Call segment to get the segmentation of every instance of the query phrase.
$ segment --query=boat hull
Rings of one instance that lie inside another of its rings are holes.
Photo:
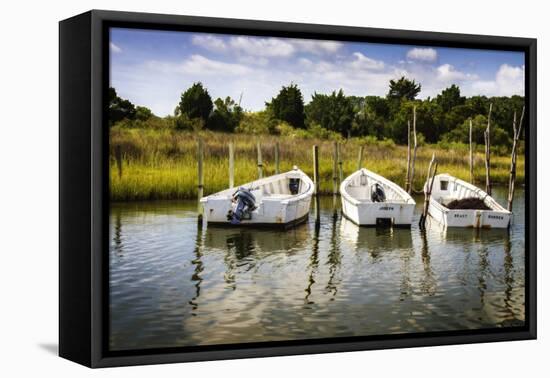
[[[279,226],[286,227],[295,225],[304,222],[308,216],[311,203],[311,195],[301,199],[284,204],[277,201],[264,201],[252,214],[252,219],[244,219],[237,225],[231,225],[227,218],[227,214],[232,208],[232,204],[230,200],[216,199],[203,203],[205,220],[210,224],[237,226],[248,226],[252,225],[260,227],[264,226]]]
[[[412,222],[415,206],[415,204],[393,203],[389,202],[379,203],[363,203],[355,204],[347,198],[342,196],[342,211],[344,216],[356,224],[362,226],[376,226],[385,220],[391,220],[392,225],[396,227],[410,227]]]
[[[504,208],[495,200],[485,192],[479,188],[473,185],[448,174],[439,174],[434,179],[433,191],[429,201],[428,212],[429,216],[437,222],[446,227],[475,228],[507,228],[510,222],[512,213]],[[464,198],[477,198],[483,200],[488,210],[464,209],[450,209],[445,205],[454,200],[466,199]]]
[[[252,226],[263,227],[267,226],[288,227],[304,222],[308,216],[314,189],[313,183],[307,175],[296,168],[291,171],[277,175],[264,178],[242,186],[249,189],[255,201],[255,209],[236,224],[232,224],[227,215],[234,209],[233,195],[237,189],[228,189],[201,199],[206,222],[213,225],[240,226]],[[292,191],[290,186],[297,181],[298,185],[295,195]]]
[[[477,228],[507,228],[510,222],[510,213],[492,210],[451,210],[444,207],[432,198],[430,202],[428,210],[429,216],[442,225],[446,227]]]
[[[385,178],[364,168],[362,168],[349,176],[343,181],[340,187],[340,191],[342,204],[342,212],[344,216],[356,224],[362,226],[379,226],[410,227],[412,221],[416,203],[411,196],[396,184]],[[371,195],[372,190],[376,187],[383,188],[386,198],[381,202],[373,202]]]

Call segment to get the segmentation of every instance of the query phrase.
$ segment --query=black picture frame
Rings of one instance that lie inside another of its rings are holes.
[[[260,21],[92,10],[83,14],[61,21],[59,25],[59,159],[59,216],[59,356],[90,367],[101,367],[288,355],[487,342],[535,339],[537,326],[536,303],[536,122],[537,63],[536,39],[396,30]],[[161,30],[203,31],[221,33],[259,35],[438,46],[520,51],[525,52],[526,144],[526,182],[525,299],[526,313],[525,326],[511,329],[494,329],[312,340],[188,347],[124,352],[109,352],[107,348],[108,301],[108,258],[107,251],[109,198],[108,193],[108,128],[106,119],[108,80],[108,28],[113,26]]]

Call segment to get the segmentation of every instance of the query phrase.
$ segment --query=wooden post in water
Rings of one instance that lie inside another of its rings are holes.
[[[405,190],[410,193],[409,188],[410,190],[410,176],[411,154],[411,124],[409,119],[407,122],[407,165],[405,183]]]
[[[337,150],[338,168],[338,176],[339,182],[340,184],[343,180],[343,163],[341,154],[340,145],[341,144],[337,143]]]
[[[229,188],[233,188],[234,186],[234,143],[230,141],[229,146]]]
[[[257,161],[258,173],[258,177],[260,180],[263,176],[263,169],[262,156],[260,143],[258,140],[257,145]]]
[[[469,162],[470,182],[472,184],[474,184],[474,167],[473,152],[473,148],[472,131],[473,127],[472,123],[472,119],[470,117],[469,124]]]
[[[362,168],[362,164],[364,152],[364,145],[361,145],[359,150],[358,159],[357,170],[360,170]]]
[[[279,148],[279,142],[276,142],[275,147],[275,155],[274,153],[275,161],[275,174],[279,174],[280,173],[279,156],[280,149]]]
[[[122,177],[123,170],[122,165],[122,158],[121,147],[120,145],[116,145],[115,148],[115,158],[118,170],[118,175],[120,180]]]
[[[417,153],[417,146],[418,148],[417,142],[416,121],[417,121],[416,112],[416,106],[414,106],[413,109],[413,152],[412,163],[410,179],[410,183],[408,193],[411,194],[413,190],[414,181],[415,173],[415,165]]]
[[[490,127],[492,108],[492,102],[489,109],[487,127],[484,133],[485,145],[485,156],[486,176],[486,193],[491,195],[491,191],[490,168]]]
[[[319,163],[318,146],[314,144],[313,149],[313,171],[314,185],[314,189],[315,199],[314,197],[315,205],[315,216],[316,224],[320,223],[320,213],[319,192],[320,186],[319,167]]]
[[[198,138],[198,155],[197,159],[198,163],[198,187],[197,185],[198,191],[198,219],[199,223],[202,223],[203,217],[203,208],[201,205],[200,200],[203,196],[204,186],[204,172],[203,167],[204,151],[204,147],[202,138]]]
[[[334,142],[333,159],[332,179],[333,183],[333,207],[334,215],[336,215],[337,210],[337,204],[338,182],[338,146],[337,142]]]
[[[426,221],[428,215],[429,203],[434,182],[435,177],[437,173],[437,168],[438,164],[435,161],[435,154],[433,154],[428,169],[426,182],[424,188],[424,198],[423,211],[420,218],[419,223],[419,227],[424,230]]]
[[[524,118],[525,106],[524,106],[520,117],[519,126],[516,126],[516,112],[514,112],[513,126],[514,136],[511,157],[511,165],[509,183],[508,199],[508,203],[507,210],[512,211],[513,206],[513,202],[515,190],[516,169],[517,159],[517,151],[518,147],[519,139],[521,135],[523,120]]]

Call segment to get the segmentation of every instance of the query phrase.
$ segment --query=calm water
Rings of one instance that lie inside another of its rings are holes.
[[[415,221],[411,229],[384,229],[360,228],[339,216],[333,220],[332,198],[321,200],[322,215],[320,228],[315,227],[312,214],[308,223],[288,231],[259,230],[204,227],[199,231],[196,219],[196,203],[192,201],[113,204],[110,216],[110,294],[111,324],[110,347],[114,350],[332,337],[519,326],[524,323],[524,192],[519,189],[514,205],[513,225],[510,232],[503,230],[442,229],[432,222],[425,234],[420,232]],[[494,198],[504,204],[504,191],[497,189]],[[416,215],[421,211],[422,199],[418,196]]]

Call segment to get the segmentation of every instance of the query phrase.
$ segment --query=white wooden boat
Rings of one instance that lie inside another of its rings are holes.
[[[343,215],[358,225],[372,226],[379,225],[411,226],[415,206],[416,204],[412,197],[400,187],[396,184],[387,179],[364,168],[362,168],[349,176],[341,183],[340,190],[342,205]],[[377,192],[384,196],[377,196]]]
[[[312,196],[314,192],[314,185],[311,179],[302,171],[295,167],[291,171],[261,179],[242,185],[238,188],[232,188],[204,197],[199,201],[203,204],[205,218],[208,223],[217,224],[240,225],[273,226],[277,225],[286,227],[300,223],[306,220],[309,213]]]
[[[447,174],[440,174],[435,176],[431,195],[428,210],[429,215],[439,223],[446,227],[496,228],[504,228],[508,227],[510,221],[511,213],[480,188]],[[446,206],[452,201],[466,198],[476,198],[481,199],[490,210],[460,209],[450,209]]]

